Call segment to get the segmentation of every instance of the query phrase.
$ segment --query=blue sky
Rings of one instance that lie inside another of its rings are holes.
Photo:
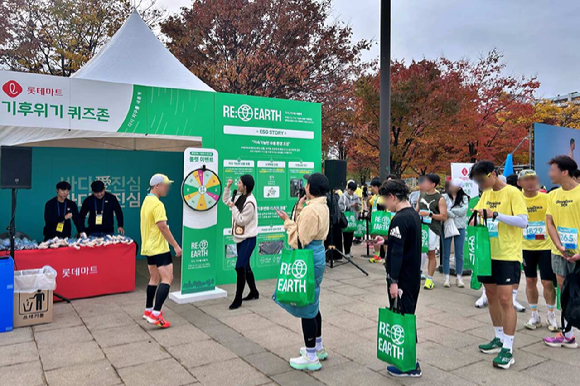
[[[437,57],[443,55],[451,59],[469,58],[473,60],[494,48],[499,49],[505,56],[509,74],[533,76],[537,75],[542,85],[538,93],[539,98],[580,91],[580,78],[578,74],[580,30],[576,27],[580,13],[580,0],[559,0],[555,2],[544,0],[392,0],[392,57],[406,60]],[[355,39],[375,39],[378,43],[379,33],[379,0],[333,0],[334,16],[352,25]],[[168,13],[175,13],[182,6],[191,4],[191,0],[158,0],[158,4],[167,8]],[[380,48],[376,45],[371,51],[365,54],[365,59],[378,58]]]

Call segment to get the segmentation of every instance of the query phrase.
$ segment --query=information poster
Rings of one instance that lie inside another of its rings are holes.
[[[258,161],[258,199],[271,200],[280,199],[286,196],[287,192],[286,169],[286,163],[283,161]]]
[[[259,227],[259,230],[257,240],[257,246],[254,254],[255,268],[276,267],[279,265],[282,251],[284,247],[285,235],[285,231],[283,226],[270,226],[266,227]]]
[[[230,228],[223,228],[223,246],[224,244],[222,267],[224,271],[234,271],[235,269],[237,258],[237,249],[236,244],[233,239],[231,226]]]
[[[288,199],[294,199],[298,197],[301,188],[304,188],[306,184],[306,180],[302,177],[306,174],[311,174],[315,172],[314,166],[314,162],[289,162],[288,167],[289,181],[290,187],[288,191]]]
[[[232,191],[237,188],[237,184],[240,177],[247,174],[250,175],[255,176],[255,161],[251,160],[224,160],[223,165],[223,180],[224,186],[230,178],[233,180]]]

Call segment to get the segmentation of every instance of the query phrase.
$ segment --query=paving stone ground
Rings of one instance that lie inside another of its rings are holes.
[[[192,385],[207,386],[254,385],[483,385],[579,385],[580,350],[552,349],[545,346],[540,340],[549,333],[546,328],[530,332],[523,327],[530,312],[519,314],[515,341],[516,365],[508,371],[494,369],[491,364],[492,357],[479,353],[476,346],[493,336],[487,309],[474,309],[474,302],[481,293],[468,289],[442,288],[443,275],[436,274],[434,291],[421,291],[418,307],[418,356],[423,368],[423,377],[419,379],[393,379],[386,373],[385,364],[376,359],[376,324],[378,308],[387,304],[383,265],[370,264],[360,256],[364,253],[363,246],[355,248],[355,261],[370,273],[367,278],[350,264],[326,270],[320,302],[323,319],[323,338],[330,355],[320,372],[304,373],[291,370],[288,358],[297,355],[302,343],[300,322],[278,307],[270,298],[275,286],[274,280],[258,282],[261,300],[245,303],[240,310],[229,311],[228,307],[234,295],[234,285],[223,286],[229,298],[179,306],[168,299],[164,312],[172,327],[163,331],[141,319],[147,282],[146,262],[138,261],[135,292],[74,301],[70,304],[58,303],[54,305],[54,323],[28,328],[20,328],[0,335],[0,386],[69,385],[73,386],[142,385],[151,384],[165,386]],[[525,282],[522,278],[518,300],[525,305]],[[179,266],[175,266],[174,290],[179,288]],[[539,307],[543,317],[547,309],[542,298]]]

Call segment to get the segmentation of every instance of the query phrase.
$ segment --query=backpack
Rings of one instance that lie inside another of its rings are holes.
[[[332,194],[332,193],[327,196],[327,203],[329,210],[332,208],[332,212],[330,215],[331,226],[337,226],[341,229],[348,227],[348,221],[346,217],[342,211],[341,213],[338,203],[338,194]],[[334,195],[332,205],[331,204],[331,197]]]
[[[563,329],[565,324],[564,319],[568,322],[568,326],[564,329],[564,333],[570,331],[573,327],[580,328],[580,264],[576,262],[576,266],[573,273],[568,274],[565,279],[562,289],[561,295],[562,323]]]

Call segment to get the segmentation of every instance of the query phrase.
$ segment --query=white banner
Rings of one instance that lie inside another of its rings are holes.
[[[452,179],[458,178],[464,181],[464,191],[472,198],[478,196],[479,192],[478,187],[476,183],[469,179],[469,173],[474,163],[451,163],[451,175]]]

